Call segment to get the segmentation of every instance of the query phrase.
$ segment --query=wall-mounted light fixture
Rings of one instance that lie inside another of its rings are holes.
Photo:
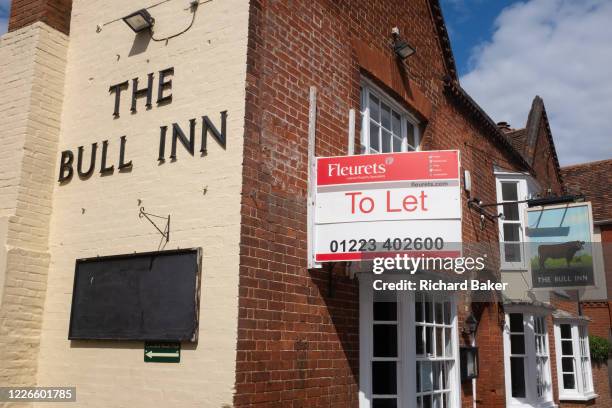
[[[141,9],[123,18],[123,20],[136,34],[144,30],[152,28],[154,24],[155,20],[146,9]]]
[[[478,377],[478,347],[460,347],[460,364],[461,382],[474,379]]]
[[[471,312],[470,315],[466,318],[463,330],[464,333],[469,334],[473,334],[475,333],[478,326],[478,322],[477,320]]]
[[[417,50],[408,43],[408,42],[401,38],[399,28],[395,26],[392,30],[393,42],[392,46],[394,51],[397,56],[403,60],[414,54]]]

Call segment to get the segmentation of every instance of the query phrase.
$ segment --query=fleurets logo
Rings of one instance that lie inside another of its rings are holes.
[[[387,169],[387,164],[391,163],[378,163],[359,165],[348,165],[344,166],[339,163],[333,163],[328,166],[328,177],[336,177],[340,176],[345,177],[349,176],[372,175],[382,175],[386,173]],[[391,160],[392,163],[392,157]]]

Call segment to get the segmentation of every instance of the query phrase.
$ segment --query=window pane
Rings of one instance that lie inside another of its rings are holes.
[[[373,316],[375,321],[393,321],[397,320],[397,302],[374,302]]]
[[[432,302],[431,302],[428,301],[423,303],[423,307],[425,308],[425,322],[432,323],[433,321],[433,314],[432,309],[433,305]]]
[[[436,356],[443,356],[443,330],[441,327],[437,327],[436,330]]]
[[[397,326],[393,324],[374,324],[373,341],[373,352],[374,357],[397,357]]]
[[[423,322],[423,304],[422,300],[421,295],[416,295],[415,308],[415,321],[418,322]]]
[[[374,120],[379,123],[381,123],[380,122],[379,99],[377,97],[370,93],[370,99],[369,103],[370,113],[370,118]]]
[[[393,147],[393,152],[401,152],[402,150],[402,139],[398,137],[393,137],[393,144],[392,149]]]
[[[426,354],[433,354],[433,328],[431,327],[426,327],[425,329],[426,337],[425,335],[426,349]]]
[[[565,372],[571,373],[574,372],[573,362],[573,358],[571,357],[563,357],[562,360],[562,371]]]
[[[452,357],[452,337],[451,330],[452,329],[449,328],[445,329],[445,356],[448,357]]]
[[[572,374],[564,374],[563,377],[563,384],[564,389],[575,389],[575,382],[574,375]]]
[[[520,262],[521,260],[520,243],[507,243],[505,244],[504,245],[504,261],[507,262]]]
[[[440,362],[433,362],[432,365],[432,369],[433,385],[432,383],[433,390],[440,390],[441,388],[441,369]]]
[[[423,355],[424,353],[423,329],[423,326],[416,326],[415,329],[416,350],[416,354],[419,355]]]
[[[408,150],[415,150],[417,146],[416,144],[415,135],[415,129],[413,124],[407,121],[406,120],[407,132],[407,138],[408,146],[409,144]]]
[[[525,348],[524,335],[520,334],[516,335],[514,334],[510,336],[511,348],[511,354],[525,354]]]
[[[561,325],[560,326],[561,338],[564,339],[571,339],[571,326],[568,324],[563,324]]]
[[[505,201],[517,201],[518,199],[518,193],[517,188],[518,184],[515,182],[503,182],[501,183],[502,191],[502,200]]]
[[[392,152],[392,137],[391,133],[384,129],[382,129],[382,153],[387,153]]]
[[[421,373],[420,371],[421,383],[421,391],[423,392],[432,391],[432,363],[428,361],[424,361],[420,363],[420,367]]]
[[[573,355],[573,351],[572,342],[570,341],[563,341],[561,342],[562,348],[562,355]]]
[[[504,241],[507,242],[516,242],[520,241],[520,235],[519,230],[520,224],[516,223],[504,223],[503,227],[504,235]]]
[[[379,130],[380,130],[379,126],[372,122],[370,122],[370,149],[374,150],[376,152],[380,152],[380,147]]]
[[[417,392],[421,392],[421,366],[420,368],[421,364],[418,360],[416,363],[416,390]]]
[[[510,325],[510,331],[513,332],[522,332],[524,331],[523,322],[523,315],[520,313],[512,313],[509,315]]]
[[[524,359],[520,357],[510,357],[511,367],[511,382],[512,396],[516,398],[525,398],[526,394],[525,387]]]
[[[450,302],[444,302],[444,323],[446,324],[450,324],[451,322],[451,306]]]
[[[395,112],[393,112],[392,117],[392,132],[397,136],[401,136],[401,118],[399,114]]]
[[[423,408],[432,408],[432,404],[431,395],[427,395],[423,397]]]
[[[518,221],[519,219],[519,213],[518,204],[504,204],[503,207],[503,212],[505,220],[512,221]]]
[[[383,103],[381,105],[381,122],[383,127],[389,130],[391,130],[391,111],[390,107]]]
[[[384,398],[386,399],[378,398],[373,398],[372,408],[396,408],[397,406],[397,400],[394,398]]]
[[[396,361],[372,361],[372,390],[373,394],[384,395],[392,395],[396,394],[397,388],[396,379],[397,375],[396,368]]]
[[[439,324],[443,324],[443,304],[438,302],[436,303],[435,304],[435,322]]]

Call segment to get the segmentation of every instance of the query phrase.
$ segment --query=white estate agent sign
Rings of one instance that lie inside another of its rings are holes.
[[[413,256],[424,254],[428,256],[455,257],[460,256],[461,226],[461,210],[459,168],[459,151],[429,151],[317,158],[316,169],[316,186],[313,247],[314,262],[367,260],[376,257],[407,253]]]

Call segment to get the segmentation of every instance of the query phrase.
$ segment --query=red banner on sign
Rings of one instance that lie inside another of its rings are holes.
[[[317,164],[317,186],[392,181],[459,179],[459,162],[458,151],[423,151],[421,152],[411,152],[370,155],[344,156],[324,158],[319,158]]]

